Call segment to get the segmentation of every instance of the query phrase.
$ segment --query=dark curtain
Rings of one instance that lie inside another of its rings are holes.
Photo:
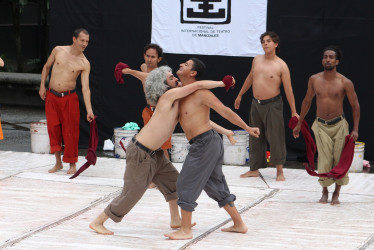
[[[50,0],[50,49],[57,45],[69,45],[72,41],[72,33],[75,28],[84,27],[90,32],[90,42],[85,54],[91,64],[90,84],[94,113],[98,116],[99,140],[99,149],[103,144],[104,140],[112,137],[114,127],[122,126],[127,122],[136,122],[142,127],[141,111],[146,104],[141,82],[130,76],[125,76],[125,84],[119,86],[115,81],[113,74],[115,64],[120,61],[127,63],[134,69],[138,69],[143,60],[143,46],[150,42],[152,13],[151,8],[151,0],[133,1],[114,0],[110,1],[88,0],[77,1],[69,0],[62,1]],[[374,160],[374,135],[369,126],[374,123],[370,108],[370,94],[373,90],[370,74],[374,51],[372,46],[374,22],[374,2],[368,0],[362,1],[337,0],[325,1],[268,0],[267,29],[278,33],[281,39],[279,56],[287,63],[290,69],[297,109],[300,113],[301,103],[306,93],[308,77],[323,70],[321,65],[322,49],[328,45],[339,45],[344,52],[338,71],[353,81],[361,107],[361,117],[359,133],[359,140],[366,143],[365,159]],[[174,54],[165,54],[166,60],[175,72],[181,63],[195,56],[203,60],[208,67],[204,79],[220,80],[226,74],[233,74],[237,81],[237,88],[227,93],[222,89],[216,89],[212,92],[227,106],[234,110],[234,101],[250,69],[253,58]],[[290,129],[286,128],[288,160],[293,160],[306,153],[302,139],[294,140]],[[80,97],[81,120],[80,147],[87,147],[88,141],[89,129],[79,81],[78,84],[78,93]],[[240,110],[235,110],[247,123],[252,95],[249,90],[243,97]],[[212,111],[211,119],[221,125],[233,130],[240,129],[228,122]],[[347,119],[352,129],[352,114],[349,102],[345,101],[344,108]],[[285,96],[282,91],[284,103],[284,114],[286,126],[290,117],[290,110]],[[306,119],[310,126],[315,118],[315,104],[313,104]],[[180,126],[174,132],[181,132]]]

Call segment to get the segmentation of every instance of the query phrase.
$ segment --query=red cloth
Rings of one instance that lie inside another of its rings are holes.
[[[307,156],[309,164],[305,163],[304,165],[308,174],[312,176],[325,177],[336,179],[340,179],[344,177],[348,171],[351,165],[353,159],[355,143],[350,134],[345,137],[345,144],[340,158],[338,164],[331,169],[329,173],[316,173],[314,163],[314,155],[316,151],[316,145],[310,133],[308,125],[304,119],[301,126],[301,132],[304,138],[306,145]],[[298,121],[297,117],[292,117],[290,120],[288,125],[290,129],[294,129],[296,126]]]
[[[72,176],[68,179],[72,179],[76,177],[85,170],[91,165],[95,165],[96,163],[97,158],[96,153],[98,142],[98,129],[96,123],[96,115],[95,118],[91,121],[90,126],[90,131],[89,146],[87,154],[85,158],[87,159],[87,162],[79,168],[77,172]]]
[[[231,75],[227,75],[223,77],[222,81],[225,85],[225,87],[226,93],[230,88],[233,89],[234,89],[235,85],[235,83],[232,76]]]
[[[124,82],[123,78],[122,77],[122,70],[126,68],[130,68],[127,64],[120,62],[115,66],[115,68],[114,75],[117,82],[121,84],[125,83]]]
[[[62,139],[64,142],[64,150],[63,161],[69,163],[74,163],[78,161],[78,153],[79,131],[79,123],[80,119],[79,102],[77,94],[75,93],[62,97],[58,97],[48,91],[46,92],[45,110],[47,121],[47,125],[50,142],[50,153],[54,153],[58,151],[62,151]]]

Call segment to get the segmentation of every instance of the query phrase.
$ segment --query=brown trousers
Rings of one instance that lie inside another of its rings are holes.
[[[172,164],[165,156],[162,150],[157,150],[153,156],[138,147],[131,141],[127,149],[126,160],[126,168],[124,176],[124,185],[121,194],[117,197],[105,208],[104,212],[115,222],[120,222],[123,218],[136,204],[141,198],[147,189],[151,181],[156,184],[161,193],[164,195],[166,201],[174,200],[177,199],[176,184],[179,173]]]

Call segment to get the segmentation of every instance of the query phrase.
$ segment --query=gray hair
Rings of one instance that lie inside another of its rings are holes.
[[[157,103],[160,96],[164,94],[170,87],[166,82],[166,77],[167,72],[172,72],[172,69],[168,66],[162,66],[160,67],[155,69],[150,72],[146,80],[145,85],[145,95],[147,100],[150,105],[152,105],[156,106]]]

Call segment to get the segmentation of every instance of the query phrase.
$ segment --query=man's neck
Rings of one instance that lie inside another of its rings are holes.
[[[324,70],[323,75],[324,78],[327,79],[333,79],[337,76],[337,72],[336,69],[332,69],[334,70]]]
[[[196,78],[192,77],[187,77],[183,78],[185,77],[180,77],[179,80],[181,81],[182,85],[183,86],[184,86],[188,85],[197,81]]]
[[[272,60],[276,58],[276,53],[274,52],[270,52],[272,53],[265,53],[264,57],[266,58],[264,59],[271,60]]]
[[[70,48],[70,52],[72,55],[79,56],[81,53],[82,55],[82,52],[78,50],[78,49],[73,46],[75,45],[71,45]]]

